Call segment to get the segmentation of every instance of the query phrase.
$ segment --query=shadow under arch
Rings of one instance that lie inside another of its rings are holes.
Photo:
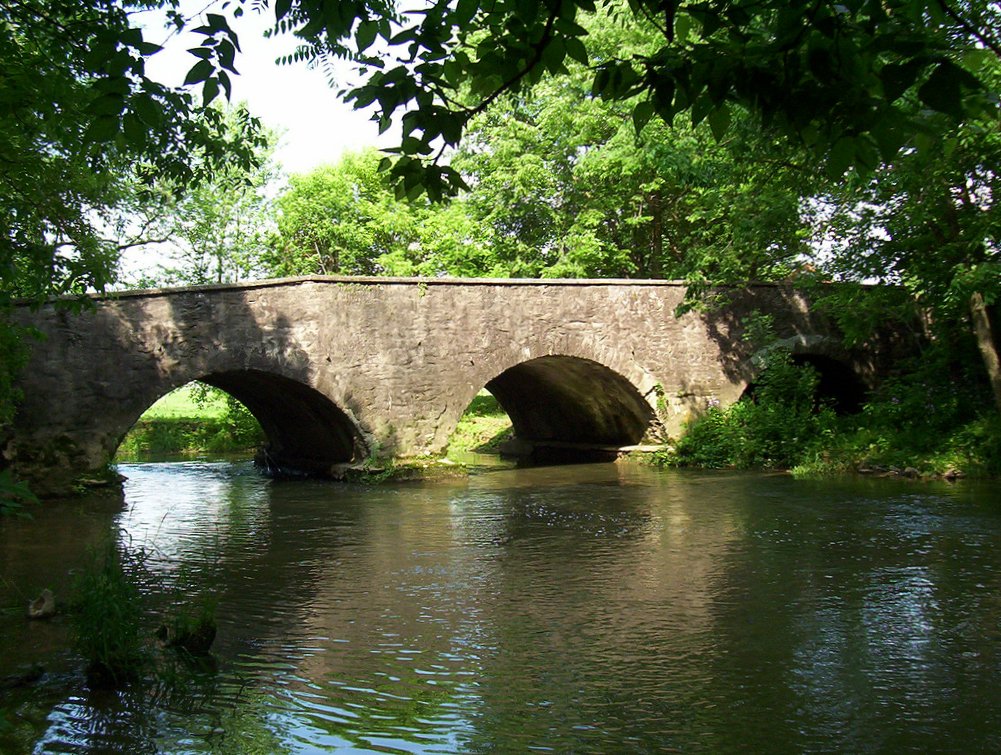
[[[520,452],[537,456],[540,448],[564,446],[567,450],[603,447],[616,448],[640,443],[655,420],[655,412],[636,387],[626,378],[602,364],[580,357],[552,355],[531,359],[509,368],[488,382],[485,387],[494,396],[510,418]],[[580,460],[571,456],[565,460]]]
[[[816,396],[819,401],[827,403],[837,414],[842,415],[858,413],[862,408],[869,393],[869,388],[860,376],[847,361],[834,355],[806,352],[793,352],[790,356],[791,363],[798,366],[808,365],[816,371],[818,378]],[[740,397],[754,398],[758,383],[753,380],[748,383]]]
[[[255,461],[266,473],[277,476],[327,476],[334,473],[333,466],[354,462],[367,455],[367,447],[359,430],[350,416],[319,391],[297,380],[278,374],[252,369],[217,371],[194,379],[226,392],[242,403],[258,422],[266,438],[266,445],[258,451]]]
[[[265,471],[278,474],[297,473],[316,475],[329,475],[334,465],[351,463],[365,455],[366,449],[360,433],[350,417],[319,391],[298,381],[280,375],[254,370],[236,370],[214,373],[201,377],[201,381],[227,392],[241,402],[259,422],[268,440],[256,459]]]

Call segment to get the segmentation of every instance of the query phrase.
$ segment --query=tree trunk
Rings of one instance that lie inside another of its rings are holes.
[[[650,231],[650,254],[647,277],[652,278],[660,278],[663,274],[663,226],[662,219],[663,213],[660,191],[653,191],[648,198],[648,204],[652,219]]]
[[[985,365],[991,385],[997,409],[1001,414],[1001,359],[989,310],[981,293],[975,291],[970,300],[970,309],[975,337]]]

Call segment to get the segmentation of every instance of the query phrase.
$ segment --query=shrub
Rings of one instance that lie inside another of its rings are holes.
[[[758,379],[751,394],[725,410],[714,406],[687,426],[674,451],[663,461],[681,466],[753,468],[789,468],[799,463],[806,453],[834,430],[836,418],[832,410],[818,402],[817,391],[819,376],[812,366],[794,364],[788,352],[774,352]]]

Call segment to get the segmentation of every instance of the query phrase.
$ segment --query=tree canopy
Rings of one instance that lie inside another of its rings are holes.
[[[122,216],[155,182],[166,181],[178,189],[206,178],[225,165],[249,165],[260,137],[255,119],[243,111],[238,130],[227,129],[219,110],[204,107],[189,91],[167,87],[145,76],[145,60],[159,50],[134,24],[128,9],[139,7],[103,0],[87,4],[65,0],[0,1],[0,51],[4,72],[0,80],[0,198],[3,232],[0,242],[0,297],[37,297],[104,287],[111,279],[119,244],[114,231]]]
[[[445,149],[457,145],[471,121],[504,93],[524,91],[548,74],[564,74],[569,60],[591,66],[591,92],[612,100],[632,100],[632,118],[638,127],[657,114],[668,123],[685,116],[695,125],[707,120],[717,139],[728,131],[736,108],[748,109],[797,145],[805,147],[836,176],[853,165],[867,172],[908,146],[921,146],[919,138],[943,118],[955,120],[996,107],[995,91],[983,79],[983,66],[1001,53],[997,5],[983,0],[636,0],[626,2],[583,0],[467,0],[420,3],[401,12],[385,0],[357,0],[332,4],[311,0],[276,0],[268,7],[275,20],[275,34],[293,34],[302,42],[288,60],[322,63],[338,56],[357,60],[360,79],[343,94],[358,107],[373,107],[383,128],[398,118],[404,131],[392,170],[402,194],[413,195],[425,190],[434,198],[464,186],[460,173],[440,160]],[[208,14],[209,22],[198,30],[205,40],[189,79],[202,81],[209,97],[226,84],[232,61],[231,26],[225,14]],[[583,15],[628,16],[656,31],[658,41],[647,50],[626,55],[593,48]]]

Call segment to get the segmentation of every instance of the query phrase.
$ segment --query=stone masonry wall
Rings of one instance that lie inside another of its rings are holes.
[[[52,305],[18,311],[19,319],[44,333],[21,380],[25,398],[2,450],[9,464],[57,483],[106,465],[125,433],[157,398],[193,379],[209,378],[248,404],[289,457],[313,454],[323,464],[330,423],[341,423],[338,437],[355,437],[356,451],[390,457],[439,453],[475,393],[506,371],[540,357],[566,357],[621,376],[669,434],[676,434],[689,415],[715,399],[726,405],[738,398],[755,371],[748,345],[742,339],[742,318],[755,309],[773,314],[783,336],[803,351],[837,352],[831,325],[811,312],[805,299],[792,289],[766,284],[728,291],[732,303],[717,312],[673,315],[685,292],[683,285],[660,281],[559,281],[300,278],[233,286],[135,292],[95,298],[93,308],[76,315]],[[836,354],[864,374],[872,369],[872,353]],[[567,370],[569,380],[584,373]]]

